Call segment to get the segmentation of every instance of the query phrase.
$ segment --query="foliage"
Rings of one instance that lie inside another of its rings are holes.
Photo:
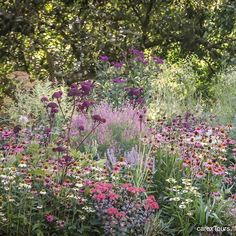
[[[226,65],[235,63],[235,1],[228,0],[194,1],[167,1],[143,0],[136,3],[132,1],[120,1],[116,0],[108,1],[86,1],[54,0],[50,1],[40,0],[30,1],[5,1],[0,4],[0,21],[1,29],[0,34],[1,56],[0,60],[2,80],[7,72],[24,71],[38,78],[48,77],[52,79],[64,80],[68,82],[77,81],[83,79],[83,75],[90,77],[94,75],[94,64],[100,54],[112,55],[113,60],[119,60],[115,57],[121,52],[125,52],[133,47],[150,50],[162,57],[173,62],[190,55],[194,56],[194,67],[201,79],[202,83],[201,88],[209,85],[211,76]]]

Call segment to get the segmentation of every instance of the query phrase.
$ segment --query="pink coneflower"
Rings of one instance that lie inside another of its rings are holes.
[[[50,214],[46,215],[46,221],[49,223],[53,222],[55,219],[54,215]]]

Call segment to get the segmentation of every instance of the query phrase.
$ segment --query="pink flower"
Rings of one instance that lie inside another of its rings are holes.
[[[206,174],[201,171],[199,171],[196,175],[197,178],[202,178],[206,176]]]
[[[111,216],[117,216],[115,215],[119,213],[119,212],[117,208],[111,207],[107,209],[107,214]]]
[[[145,189],[144,188],[130,187],[129,187],[125,189],[127,190],[127,191],[134,194],[141,193],[145,192]]]
[[[96,183],[93,190],[91,190],[95,193],[102,193],[110,191],[112,189],[113,185],[109,183]]]
[[[122,218],[127,214],[124,212],[118,212],[115,216],[118,218]]]
[[[110,200],[115,200],[119,198],[120,196],[119,195],[112,192],[109,192],[111,193],[107,193],[109,194],[107,195]]]
[[[159,206],[155,199],[156,198],[152,195],[151,195],[147,197],[145,207],[144,205],[145,209],[150,210],[158,210],[159,208]]]
[[[101,193],[94,195],[93,197],[95,200],[100,202],[101,201],[105,200],[106,196],[105,194]]]
[[[55,219],[55,218],[52,214],[48,214],[47,216],[46,214],[46,221],[49,223],[53,222]]]

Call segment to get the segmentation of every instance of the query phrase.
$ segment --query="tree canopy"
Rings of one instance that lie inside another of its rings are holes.
[[[70,80],[75,75],[80,79],[86,74],[92,73],[94,69],[94,63],[100,54],[106,54],[113,57],[131,48],[147,49],[170,61],[176,61],[187,56],[194,56],[197,70],[208,79],[223,66],[235,63],[236,43],[236,1],[232,0],[112,0],[50,0],[8,0],[0,2],[0,73],[4,74],[14,71],[25,71],[37,78],[47,77]]]

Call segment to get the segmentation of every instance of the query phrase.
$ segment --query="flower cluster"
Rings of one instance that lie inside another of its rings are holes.
[[[145,189],[133,186],[133,185],[128,183],[120,185],[115,185],[110,183],[102,182],[89,182],[88,189],[91,194],[91,198],[93,201],[94,207],[96,210],[97,215],[104,225],[105,235],[115,235],[121,233],[130,234],[128,233],[132,232],[138,235],[143,232],[144,226],[151,217],[155,211],[159,209],[159,206],[155,199],[153,195],[146,197],[145,194]],[[86,187],[83,189],[86,190]]]
[[[158,121],[156,129],[153,133],[153,135],[150,139],[154,146],[158,148],[163,148],[172,153],[178,154],[183,159],[183,168],[190,168],[193,174],[197,178],[204,178],[206,175],[211,174],[217,176],[227,177],[228,170],[232,167],[227,162],[227,150],[234,148],[235,141],[231,139],[229,133],[232,127],[231,125],[214,127],[203,121],[196,118],[191,114],[188,114],[182,117],[178,116],[170,122],[164,119]]]

